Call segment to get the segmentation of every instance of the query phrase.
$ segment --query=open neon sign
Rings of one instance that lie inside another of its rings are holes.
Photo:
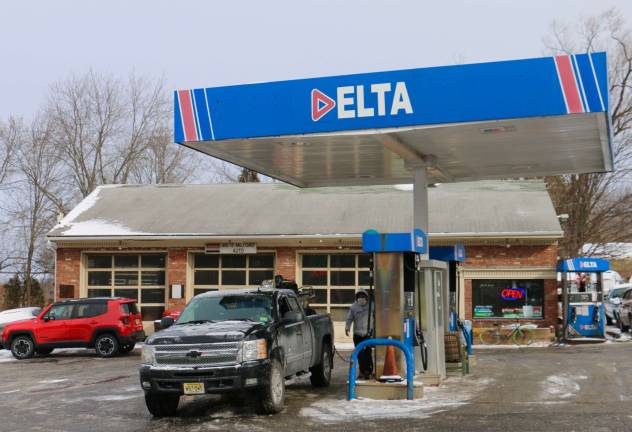
[[[512,301],[520,300],[524,298],[526,293],[525,289],[518,287],[514,288],[507,288],[503,289],[501,293],[501,297],[503,300]]]

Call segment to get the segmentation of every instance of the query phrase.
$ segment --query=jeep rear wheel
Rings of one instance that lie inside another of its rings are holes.
[[[278,359],[272,359],[268,376],[266,378],[265,382],[261,388],[260,407],[261,412],[265,414],[272,414],[280,412],[283,409],[285,397],[285,381],[283,367]]]
[[[156,417],[166,417],[173,416],[176,414],[179,403],[179,395],[174,395],[158,394],[146,393],[145,396],[146,407],[151,414]]]
[[[311,373],[310,379],[312,386],[317,387],[325,387],[330,386],[332,365],[331,348],[329,343],[325,342],[322,346],[321,360],[319,364],[309,369]]]
[[[11,345],[11,351],[14,357],[19,360],[27,359],[32,358],[35,352],[35,348],[33,340],[28,336],[18,336],[12,340]]]
[[[105,358],[111,357],[118,352],[119,346],[118,342],[115,336],[109,333],[107,334],[103,334],[97,337],[95,341],[95,349],[98,356]]]

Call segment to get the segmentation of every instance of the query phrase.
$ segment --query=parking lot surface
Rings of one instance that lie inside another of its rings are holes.
[[[342,431],[412,430],[429,431],[627,431],[632,429],[632,343],[608,343],[599,345],[553,348],[487,349],[477,351],[478,363],[469,377],[450,377],[440,388],[427,388],[425,398],[415,401],[345,401],[345,364],[337,357],[333,386],[327,389],[312,389],[307,378],[288,383],[286,407],[283,413],[272,416],[258,416],[242,396],[227,397],[207,396],[181,402],[178,418],[154,419],[146,412],[137,374],[139,351],[112,359],[100,359],[89,351],[67,351],[25,361],[13,361],[6,350],[0,354],[0,430],[5,431],[174,431],[310,431],[315,430]]]

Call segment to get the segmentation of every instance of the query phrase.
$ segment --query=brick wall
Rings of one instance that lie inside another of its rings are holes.
[[[296,248],[276,248],[276,257],[274,275],[282,275],[286,279],[292,280],[296,280]]]
[[[500,246],[466,246],[466,257],[465,266],[476,267],[520,266],[529,267],[555,267],[557,259],[557,244],[550,245],[514,245],[510,247]]]
[[[509,247],[499,246],[466,246],[466,256],[465,267],[483,268],[487,267],[494,268],[503,267],[508,268],[512,267],[518,270],[526,270],[530,268],[555,267],[557,260],[557,244],[550,245],[518,245]],[[534,322],[541,326],[554,326],[557,321],[558,308],[557,301],[557,281],[553,279],[544,279],[544,320],[521,320],[521,322]],[[465,318],[473,321],[474,327],[488,327],[495,321],[502,321],[502,319],[472,319],[472,279],[465,279],[464,283],[465,287],[464,297],[465,303]]]
[[[80,265],[81,249],[66,248],[59,248],[56,252],[56,269],[55,292],[55,298],[59,299],[59,288],[61,284],[74,286],[74,297],[80,297]]]
[[[185,306],[186,302],[184,291],[186,286],[187,268],[187,248],[169,248],[167,256],[167,291],[168,301],[166,307],[168,309],[181,309]],[[170,288],[172,284],[181,284],[183,292],[183,298],[179,299],[174,299],[170,298]]]

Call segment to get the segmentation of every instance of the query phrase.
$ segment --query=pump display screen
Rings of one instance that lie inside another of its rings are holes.
[[[543,317],[544,280],[472,280],[472,316],[479,319],[492,318],[531,318],[538,319]]]

